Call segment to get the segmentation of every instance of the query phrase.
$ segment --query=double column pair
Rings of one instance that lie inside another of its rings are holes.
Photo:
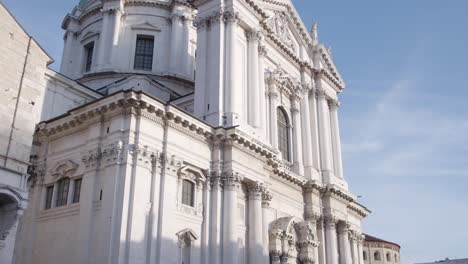
[[[325,227],[326,245],[326,258],[327,264],[336,264],[340,263],[351,264],[353,263],[350,241],[349,236],[349,224],[344,221],[340,221],[332,216],[326,216],[324,220]]]
[[[268,219],[267,215],[269,204],[271,200],[271,196],[261,183],[256,182],[248,185],[249,220],[248,221],[248,255],[249,263],[261,263],[265,264],[269,263],[268,246]],[[223,263],[238,263],[238,233],[237,229],[238,225],[238,221],[237,193],[241,185],[241,181],[240,177],[234,175],[226,178],[224,182],[224,228]]]

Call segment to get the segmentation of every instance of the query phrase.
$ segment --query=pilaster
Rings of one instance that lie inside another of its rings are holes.
[[[338,113],[338,109],[340,105],[339,101],[332,99],[328,101],[330,109],[331,137],[332,135],[333,158],[334,170],[335,176],[339,177],[339,178],[343,179],[342,157],[341,152],[341,143],[339,129]]]
[[[259,263],[268,264],[270,263],[269,250],[269,225],[270,221],[269,214],[270,203],[272,199],[272,195],[271,194],[267,188],[263,188],[262,195],[262,217],[263,223],[262,222],[263,235],[263,261]]]
[[[300,97],[296,96],[292,98],[292,116],[293,134],[293,138],[294,168],[297,174],[304,175],[303,156],[303,150],[302,135],[300,107],[299,105]]]
[[[242,110],[242,90],[238,70],[238,64],[237,60],[239,55],[238,48],[236,44],[236,36],[238,28],[238,24],[240,20],[237,12],[230,11],[224,13],[224,17],[226,25],[226,69],[225,73],[226,75],[225,96],[226,106],[225,110],[227,126],[234,126],[239,124],[241,119],[243,118],[241,108]]]
[[[261,118],[260,97],[261,95],[259,87],[259,40],[261,39],[260,32],[255,30],[247,32],[248,50],[248,74],[249,88],[247,89],[248,97],[248,109],[247,113],[248,117],[248,123],[254,127],[258,128],[261,124]]]
[[[315,91],[318,103],[318,120],[320,132],[319,133],[319,141],[320,149],[321,165],[322,173],[325,183],[329,183],[331,181],[330,178],[333,177],[333,171],[332,148],[330,134],[331,136],[330,121],[329,106],[327,100],[326,94],[324,90],[319,89]]]

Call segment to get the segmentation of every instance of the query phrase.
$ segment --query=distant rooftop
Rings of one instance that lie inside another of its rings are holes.
[[[389,244],[399,247],[397,248],[401,248],[400,245],[397,244],[393,242],[387,241],[373,236],[367,235],[369,234],[364,234],[365,238],[365,242],[376,242]]]
[[[448,259],[438,261],[423,263],[417,263],[420,264],[435,264],[433,263],[442,264],[468,264],[468,258],[462,259],[453,259],[453,260],[446,258]]]

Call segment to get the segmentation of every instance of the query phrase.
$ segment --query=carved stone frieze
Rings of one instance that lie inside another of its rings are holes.
[[[266,21],[266,23],[273,34],[290,49],[294,52],[296,52],[296,46],[293,40],[293,36],[289,28],[289,26],[288,17],[286,13],[281,11],[275,11],[271,17]]]

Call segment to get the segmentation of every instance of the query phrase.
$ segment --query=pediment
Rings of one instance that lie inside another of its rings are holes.
[[[297,55],[300,40],[296,37],[298,33],[294,32],[294,27],[292,26],[287,14],[285,11],[272,10],[267,12],[269,16],[265,22],[269,31],[291,51]]]
[[[273,21],[278,22],[283,25],[287,25],[289,32],[292,36],[296,43],[301,43],[304,45],[308,46],[312,44],[312,40],[307,29],[303,23],[303,22],[290,0],[280,0],[282,1],[274,0],[262,0],[255,3],[260,10],[266,15],[264,22],[268,28],[270,28],[280,37],[286,36],[287,37],[288,33],[282,30],[276,26],[276,31],[275,26]],[[288,44],[290,44],[290,38],[285,38],[287,39],[282,39]]]
[[[96,36],[99,36],[100,33],[95,31],[88,31],[86,32],[85,32],[81,38],[81,41],[85,41],[90,38],[92,38]]]
[[[65,160],[63,161],[57,162],[52,168],[50,171],[50,172],[52,176],[57,178],[63,176],[70,176],[77,170],[78,166],[77,164],[70,160]]]
[[[131,29],[136,30],[156,31],[159,32],[161,31],[161,28],[157,25],[150,23],[146,21],[145,22],[138,24],[133,25],[132,24]]]
[[[341,88],[344,88],[345,84],[341,76],[338,71],[336,66],[333,61],[331,48],[327,48],[323,45],[319,45],[318,50],[318,51],[320,55],[320,68],[326,71],[334,78],[335,78]]]

